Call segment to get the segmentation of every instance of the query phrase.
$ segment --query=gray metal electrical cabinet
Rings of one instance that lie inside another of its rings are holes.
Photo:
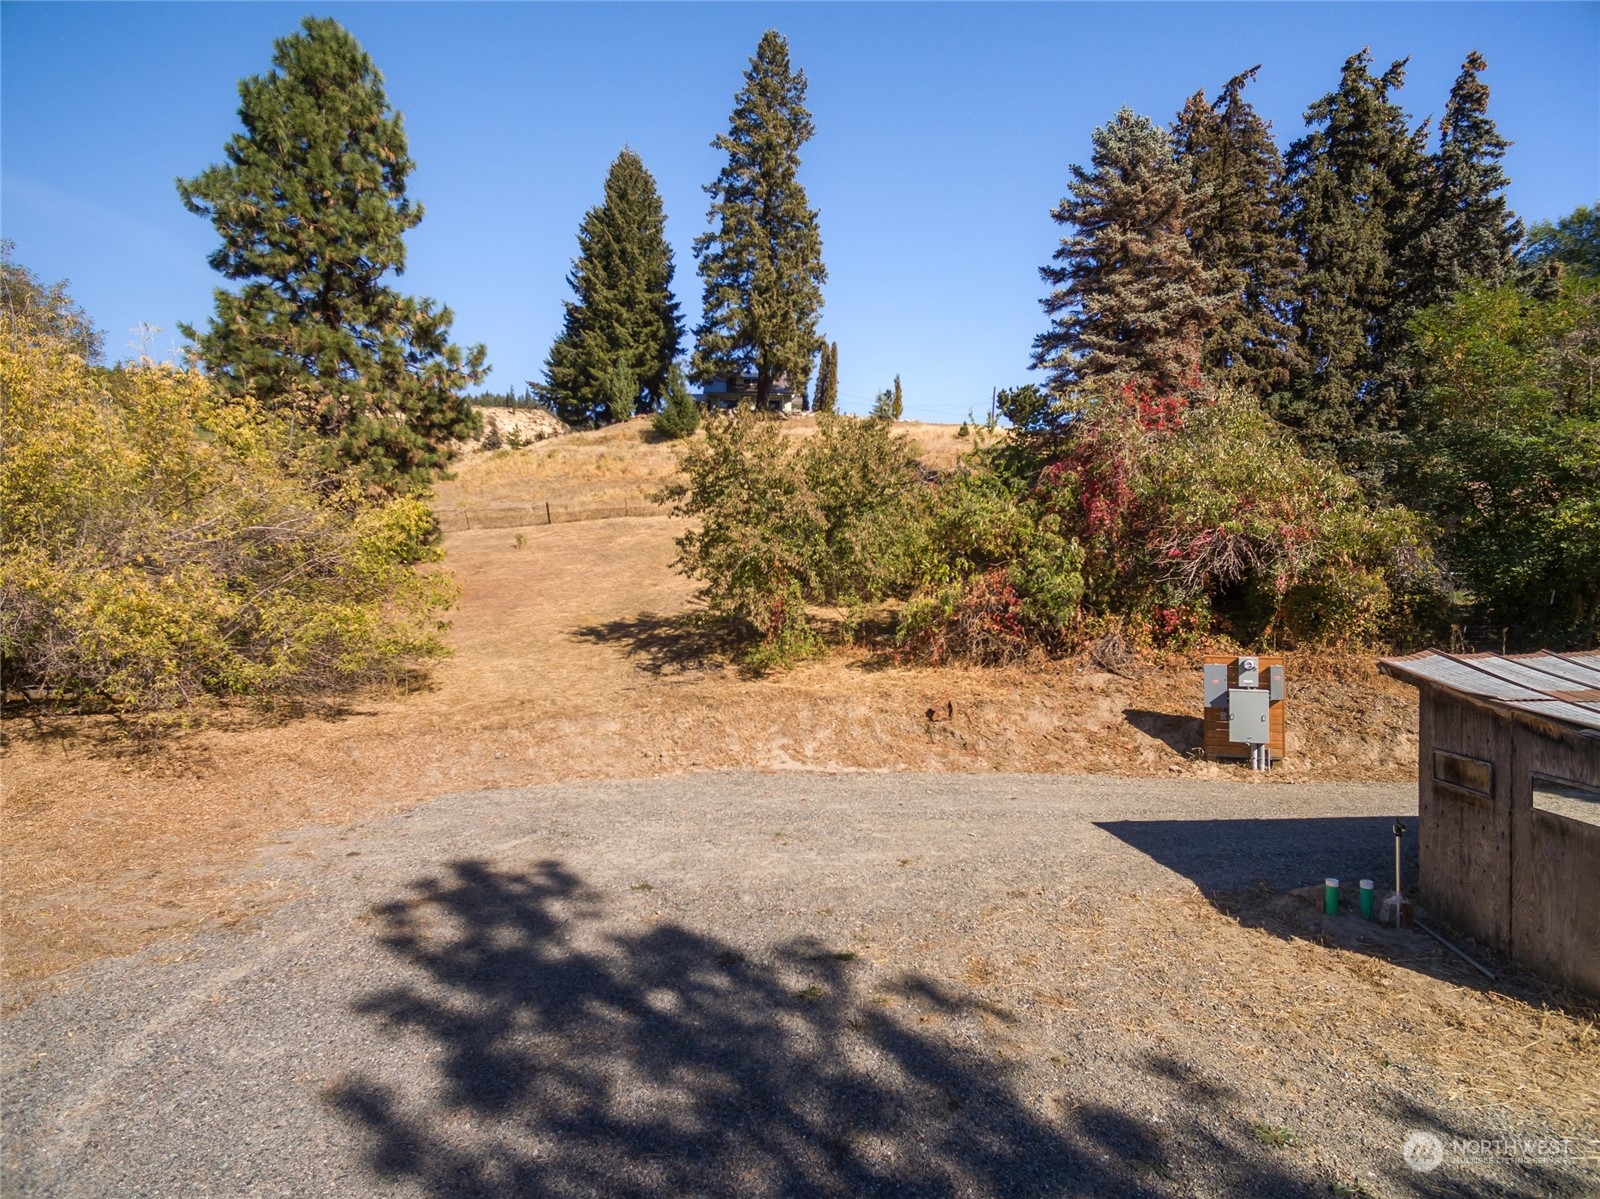
[[[1241,654],[1237,656],[1209,656],[1202,660],[1204,699],[1201,747],[1208,759],[1247,758],[1253,769],[1270,769],[1273,762],[1282,759],[1286,750],[1286,670],[1282,657]]]
[[[1228,691],[1228,720],[1230,741],[1251,745],[1266,745],[1270,739],[1270,693],[1266,690],[1251,688],[1233,688]]]

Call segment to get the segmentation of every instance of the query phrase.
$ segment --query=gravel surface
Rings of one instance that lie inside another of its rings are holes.
[[[1398,1147],[1413,1127],[1446,1137],[1481,1136],[1425,1074],[1357,1070],[1332,1052],[1287,1047],[1213,997],[1253,981],[1210,953],[1206,930],[1249,941],[1266,970],[1277,954],[1332,952],[1245,929],[1219,911],[1220,897],[1262,882],[1279,892],[1335,876],[1383,878],[1392,818],[1415,810],[1412,786],[1347,784],[1265,788],[1223,783],[1012,776],[720,773],[649,781],[591,782],[445,796],[402,816],[286,837],[252,868],[295,895],[254,926],[222,929],[79,970],[4,1023],[4,1194],[20,1196],[544,1196],[1059,1195],[1596,1194],[1600,1177],[1585,1163],[1451,1163],[1428,1175],[1406,1169]],[[1185,1028],[1160,1015],[1185,996],[1206,1009]]]

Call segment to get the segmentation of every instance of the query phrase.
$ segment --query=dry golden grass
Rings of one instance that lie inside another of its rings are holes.
[[[434,490],[440,506],[466,508],[501,502],[585,503],[597,505],[649,500],[674,476],[684,444],[655,439],[648,418],[642,418],[594,431],[583,432],[522,448],[470,453],[457,465],[453,479],[439,483]],[[974,441],[957,436],[957,426],[903,422],[897,427],[914,443],[925,466],[941,470],[951,469]],[[801,415],[782,421],[784,434],[798,439],[815,433],[816,418]]]
[[[449,636],[454,652],[417,693],[371,694],[333,713],[282,718],[228,708],[151,743],[113,720],[11,711],[4,723],[3,902],[0,912],[7,978],[34,978],[209,921],[240,919],[272,899],[272,887],[229,881],[273,835],[307,821],[337,824],[455,790],[740,767],[1052,772],[1251,777],[1234,767],[1196,761],[1198,676],[1187,661],[1140,667],[1129,679],[1074,662],[994,669],[901,667],[861,648],[769,678],[750,679],[728,665],[717,642],[683,626],[693,586],[671,570],[680,522],[660,517],[450,534],[445,551],[464,591]],[[1404,779],[1415,773],[1414,695],[1377,675],[1370,660],[1291,663],[1293,681],[1327,674],[1311,699],[1294,698],[1289,760],[1273,779]],[[511,453],[475,456],[440,491],[441,500],[535,489],[584,501],[657,487],[673,469],[674,448],[643,441],[644,421]],[[909,426],[934,465],[949,465],[964,444],[950,427]],[[813,422],[796,419],[784,427],[805,437]],[[953,719],[926,720],[930,707]]]

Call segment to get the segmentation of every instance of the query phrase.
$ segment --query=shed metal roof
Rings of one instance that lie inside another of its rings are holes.
[[[1600,733],[1600,651],[1558,654],[1549,651],[1520,655],[1498,655],[1490,653],[1452,654],[1430,649],[1421,653],[1380,660],[1380,669],[1394,677],[1415,684],[1427,683],[1501,707],[1579,728],[1592,735]]]

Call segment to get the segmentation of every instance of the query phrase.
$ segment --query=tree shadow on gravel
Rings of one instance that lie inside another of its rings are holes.
[[[933,1029],[958,1026],[982,1006],[932,981],[911,977],[896,987],[905,1003],[860,993],[854,956],[812,939],[786,943],[753,960],[731,944],[665,920],[641,921],[635,932],[600,927],[603,898],[557,862],[514,873],[476,861],[460,861],[441,879],[420,880],[409,897],[374,910],[379,938],[406,968],[401,983],[359,999],[357,1009],[392,1037],[393,1048],[328,1090],[328,1101],[364,1135],[373,1173],[433,1196],[1154,1196],[1180,1193],[1150,1160],[1184,1123],[1169,1117],[1158,1130],[1126,1111],[1084,1105],[1058,1117],[1049,1099],[1020,1096],[1014,1066],[977,1041]],[[1325,1193],[1322,1186],[1249,1151],[1247,1130],[1207,1171],[1225,1194],[1287,1197]]]

